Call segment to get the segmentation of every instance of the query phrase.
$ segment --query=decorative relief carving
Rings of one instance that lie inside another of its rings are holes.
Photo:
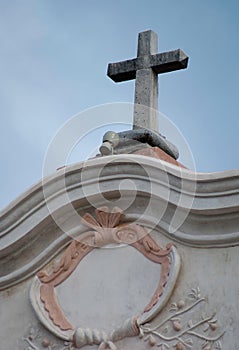
[[[182,350],[192,349],[205,350],[221,350],[222,348],[221,338],[225,332],[220,329],[215,314],[206,315],[196,309],[199,304],[207,302],[206,298],[201,296],[199,288],[195,288],[188,294],[188,298],[185,300],[180,300],[176,303],[172,304],[167,316],[155,325],[148,323],[140,326],[140,335],[149,345],[151,347],[157,346],[161,350],[171,349]]]
[[[57,342],[53,341],[46,336],[41,333],[40,329],[34,327],[30,327],[30,328],[26,335],[23,339],[25,345],[24,350],[46,350],[44,349],[51,350],[59,350],[57,349],[64,350],[74,350],[74,349],[71,343],[66,341],[60,341],[58,340]]]
[[[44,305],[45,309],[49,314],[49,316],[53,323],[57,326],[63,331],[68,330],[73,330],[74,328],[64,315],[58,302],[55,293],[54,288],[65,280],[75,270],[79,263],[83,258],[86,255],[94,248],[78,241],[73,241],[66,250],[58,266],[56,266],[52,273],[49,276],[46,271],[41,271],[36,275],[41,283],[40,290],[40,298]]]
[[[174,287],[179,270],[180,260],[175,248],[170,244],[164,249],[159,246],[148,233],[147,228],[131,223],[119,224],[125,215],[119,208],[115,208],[110,213],[107,207],[103,207],[95,210],[96,218],[88,213],[84,215],[82,223],[91,229],[83,234],[71,243],[66,249],[59,263],[51,271],[43,270],[38,273],[33,282],[31,289],[31,298],[32,304],[41,322],[53,333],[60,338],[69,341],[78,348],[88,345],[98,344],[100,349],[116,349],[114,342],[126,337],[139,335],[139,325],[146,321],[153,319],[159,312],[168,300]],[[149,260],[160,265],[160,275],[158,285],[151,299],[142,312],[140,316],[133,316],[117,327],[108,334],[97,330],[76,328],[69,322],[59,304],[55,292],[55,287],[64,282],[72,273],[84,257],[94,249],[113,243],[116,244],[126,244],[132,246],[145,256]]]
[[[170,314],[156,326],[154,319],[167,303],[175,285],[180,265],[180,259],[175,247],[169,243],[164,250],[152,238],[145,227],[131,223],[119,224],[125,215],[119,208],[115,208],[110,213],[107,207],[95,209],[96,219],[88,212],[83,218],[83,224],[91,229],[70,243],[66,249],[60,261],[53,270],[44,270],[39,272],[33,282],[31,289],[31,301],[40,321],[56,336],[68,342],[77,349],[87,345],[99,345],[99,350],[109,349],[116,350],[115,342],[126,337],[141,336],[151,347],[156,346],[161,350],[169,349],[184,350],[200,345],[199,350],[220,350],[221,344],[220,340],[223,334],[217,330],[217,321],[214,315],[208,316],[201,315],[199,320],[192,318],[185,323],[185,317],[191,314],[198,305],[207,300],[200,297],[199,289],[192,290],[189,296],[191,299],[182,300],[172,305]],[[78,328],[71,324],[64,314],[57,300],[55,292],[55,287],[64,282],[77,267],[83,258],[93,250],[112,243],[117,244],[126,244],[135,248],[149,260],[160,265],[160,275],[158,284],[151,299],[139,316],[133,316],[107,334],[99,330]],[[203,325],[208,327],[202,329]]]

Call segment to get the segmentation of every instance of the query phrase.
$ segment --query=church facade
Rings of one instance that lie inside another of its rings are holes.
[[[238,305],[239,287],[238,253],[239,249],[239,170],[204,174],[191,171],[178,162],[178,151],[174,145],[157,132],[158,74],[187,67],[188,57],[180,50],[157,54],[156,33],[148,31],[139,34],[138,54],[136,59],[109,65],[108,74],[115,81],[127,80],[136,78],[135,104],[133,129],[121,133],[109,132],[105,134],[98,156],[85,162],[63,168],[45,178],[14,201],[1,213],[0,250],[0,339],[1,349],[18,350],[66,350],[83,348],[87,350],[166,349],[175,350],[236,350],[238,341],[239,309]]]

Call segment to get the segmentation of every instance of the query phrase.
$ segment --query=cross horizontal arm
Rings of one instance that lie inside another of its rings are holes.
[[[126,81],[131,80],[136,78],[136,71],[143,69],[147,69],[152,68],[155,73],[159,74],[182,69],[186,68],[188,61],[188,56],[180,49],[176,50],[162,53],[151,55],[147,55],[143,56],[133,59],[109,64],[107,74],[113,81],[118,82]]]
[[[113,81],[118,82],[126,81],[131,80],[136,78],[137,61],[137,57],[136,59],[133,59],[109,64],[107,74]]]
[[[153,70],[158,74],[169,72],[186,68],[188,63],[188,57],[181,49],[177,49],[177,50],[161,53],[153,55],[150,58],[150,65]]]

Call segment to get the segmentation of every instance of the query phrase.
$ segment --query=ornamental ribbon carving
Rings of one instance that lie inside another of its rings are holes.
[[[95,217],[88,213],[84,215],[82,222],[89,230],[76,239],[72,241],[66,249],[60,261],[51,272],[44,270],[40,271],[34,279],[31,289],[31,298],[32,304],[41,322],[53,333],[60,338],[71,342],[75,347],[80,348],[86,345],[99,345],[99,350],[106,349],[116,349],[115,342],[126,337],[140,335],[142,325],[152,320],[160,311],[167,302],[175,285],[179,270],[180,260],[175,247],[170,244],[167,245],[165,249],[161,248],[150,235],[145,227],[132,223],[120,223],[124,217],[124,213],[118,208],[114,208],[110,213],[107,207],[103,207],[95,210]],[[55,287],[64,282],[72,273],[77,267],[83,258],[93,250],[112,243],[115,244],[127,244],[138,250],[142,254],[151,261],[160,265],[160,273],[158,284],[151,299],[138,317],[134,315],[117,328],[112,330],[109,334],[96,330],[77,328],[67,319],[58,302],[55,292]]]

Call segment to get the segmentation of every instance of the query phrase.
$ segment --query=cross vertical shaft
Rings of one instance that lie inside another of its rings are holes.
[[[151,67],[146,67],[149,65],[145,61],[150,61],[150,56],[157,53],[158,49],[158,37],[156,33],[152,31],[147,31],[138,34],[138,43],[137,58],[145,62],[146,64],[143,65],[142,69],[138,69],[136,72],[134,110],[133,124],[133,128],[143,127],[143,125],[150,129],[158,131],[158,74],[154,72]]]

